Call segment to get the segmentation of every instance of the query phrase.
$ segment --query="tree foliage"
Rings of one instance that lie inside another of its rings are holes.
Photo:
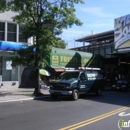
[[[34,66],[37,72],[37,76],[39,75],[38,70],[41,67],[46,65],[47,61],[45,60],[50,52],[52,47],[58,47],[62,45],[63,48],[65,48],[66,43],[58,37],[62,32],[63,29],[71,28],[74,24],[78,26],[82,25],[82,22],[76,17],[75,12],[75,4],[79,4],[79,3],[83,4],[85,2],[82,0],[10,0],[7,5],[10,10],[15,12],[19,12],[19,14],[14,17],[13,16],[13,20],[19,24],[24,24],[24,27],[22,31],[23,37],[26,38],[34,37],[35,41],[32,46],[31,46],[26,49],[21,50],[17,51],[18,57],[13,58],[13,65],[19,64],[26,65],[30,65],[30,64]],[[37,91],[38,93],[38,89],[34,89]]]
[[[8,8],[8,7],[5,0],[0,0],[0,13],[4,12],[9,9]]]
[[[59,38],[59,39],[55,45],[54,47],[61,48],[65,49],[67,44],[66,42],[65,44],[65,41]]]

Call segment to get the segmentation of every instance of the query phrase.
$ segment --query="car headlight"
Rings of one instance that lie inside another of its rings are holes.
[[[70,85],[65,87],[68,89],[72,89],[72,86]]]

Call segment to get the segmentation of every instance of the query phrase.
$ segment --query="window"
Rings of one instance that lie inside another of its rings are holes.
[[[0,40],[4,40],[5,38],[4,39],[5,35],[5,23],[4,22],[0,22]]]
[[[84,81],[85,80],[86,80],[85,74],[83,72],[80,76],[80,80]]]
[[[0,31],[5,31],[5,23],[4,22],[0,22]]]
[[[0,40],[4,40],[5,34],[4,32],[0,32]]]
[[[16,35],[17,29],[17,25],[13,23],[8,23],[7,30],[7,41],[12,41],[16,42]]]
[[[22,33],[22,29],[24,29],[24,25],[20,25],[19,28],[19,42],[22,42],[27,43],[27,39],[23,38]]]

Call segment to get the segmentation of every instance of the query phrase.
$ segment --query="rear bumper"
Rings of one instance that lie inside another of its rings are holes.
[[[49,90],[50,94],[63,95],[72,95],[72,91],[68,91],[56,90]]]

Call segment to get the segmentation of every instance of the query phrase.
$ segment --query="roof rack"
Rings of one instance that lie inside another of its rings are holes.
[[[102,70],[99,68],[87,67],[80,67],[76,68],[64,68],[65,71],[72,71],[85,70]]]
[[[102,70],[99,68],[87,67],[80,67],[77,69],[82,70]]]
[[[74,68],[65,68],[65,71],[76,71],[78,69]]]

